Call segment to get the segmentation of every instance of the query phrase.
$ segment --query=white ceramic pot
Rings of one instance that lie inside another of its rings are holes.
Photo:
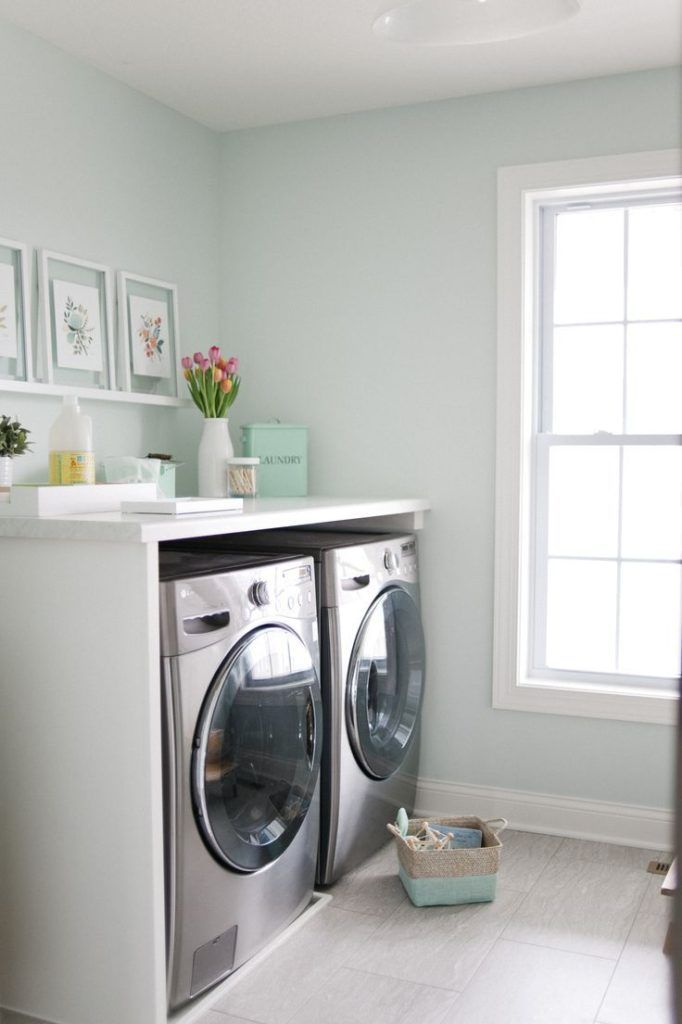
[[[7,490],[11,487],[13,479],[13,459],[8,456],[0,456],[0,490]]]
[[[227,493],[226,460],[234,455],[234,449],[230,438],[227,417],[205,418],[198,450],[198,493],[200,497],[225,497]]]

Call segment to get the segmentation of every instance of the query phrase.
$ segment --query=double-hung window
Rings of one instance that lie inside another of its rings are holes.
[[[499,260],[498,439],[494,706],[657,722],[673,721],[680,671],[682,432],[682,200],[679,152],[665,152],[500,170],[499,186]]]

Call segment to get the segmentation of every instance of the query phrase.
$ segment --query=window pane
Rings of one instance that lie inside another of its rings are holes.
[[[553,380],[552,403],[552,431],[556,433],[594,433],[600,430],[621,434],[623,427],[623,327],[614,325],[581,327],[559,327],[554,330],[552,375]]]
[[[682,324],[645,324],[629,325],[627,334],[626,429],[628,433],[682,433],[682,404],[681,395],[682,369]]]
[[[548,569],[546,662],[550,668],[590,671],[614,672],[615,667],[616,627],[616,596],[617,572],[615,563],[550,559]]]
[[[623,467],[622,555],[627,558],[676,559],[681,557],[682,509],[682,447],[632,447],[623,451]]]
[[[624,211],[620,209],[601,210],[573,211],[558,214],[556,220],[556,256],[554,306],[554,323],[585,323],[624,320]]]
[[[548,551],[550,555],[565,555],[599,557],[613,557],[617,556],[619,471],[619,452],[616,446],[585,447],[571,446],[555,446],[550,449],[549,474],[549,510]]]
[[[622,565],[619,658],[619,672],[651,676],[678,677],[680,670],[680,588],[682,584],[679,565],[636,563]]]
[[[629,212],[628,251],[628,319],[661,319],[682,317],[682,207],[678,204],[646,206],[631,208]]]

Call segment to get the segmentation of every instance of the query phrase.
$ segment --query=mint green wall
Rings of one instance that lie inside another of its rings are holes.
[[[679,74],[671,69],[246,131],[225,136],[223,148],[223,321],[225,334],[239,339],[250,389],[239,399],[241,419],[278,417],[311,425],[311,484],[316,493],[429,496],[434,506],[422,538],[423,598],[429,657],[428,695],[425,708],[422,773],[428,777],[653,806],[672,806],[673,730],[664,727],[491,710],[496,328],[496,171],[498,166],[677,146],[680,127]]]
[[[7,87],[0,94],[4,144],[0,160],[0,235],[179,283],[182,351],[201,349],[216,338],[242,358],[244,385],[232,419],[235,442],[239,423],[276,416],[311,426],[311,489],[320,494],[428,495],[435,506],[422,537],[423,599],[429,649],[429,687],[424,719],[423,772],[428,777],[656,806],[672,806],[673,735],[668,728],[490,710],[494,479],[496,260],[495,190],[497,166],[675,146],[679,140],[679,75],[672,69],[242,132],[220,137],[25,33],[0,23],[0,64]],[[194,412],[90,401],[98,456],[164,449],[190,461],[180,477],[180,489],[191,494],[200,417]],[[15,412],[33,428],[37,454],[16,461],[17,479],[45,478],[47,430],[58,409],[58,399],[0,393],[0,412]]]
[[[0,160],[0,235],[147,276],[178,282],[181,344],[193,352],[219,336],[219,136],[30,35],[0,22],[0,64],[4,86],[0,92],[0,121],[3,127]],[[200,423],[192,412],[89,400],[82,405],[93,418],[96,456],[166,450],[180,458],[193,456]],[[16,480],[46,480],[48,428],[59,409],[60,399],[0,392],[0,412],[16,413],[33,431],[36,453],[15,461]],[[194,482],[188,468],[179,482],[189,489]]]

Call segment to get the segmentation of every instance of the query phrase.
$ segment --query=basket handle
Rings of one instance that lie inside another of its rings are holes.
[[[490,827],[498,835],[504,831],[508,826],[508,820],[502,817],[490,819],[485,821],[485,824]]]

